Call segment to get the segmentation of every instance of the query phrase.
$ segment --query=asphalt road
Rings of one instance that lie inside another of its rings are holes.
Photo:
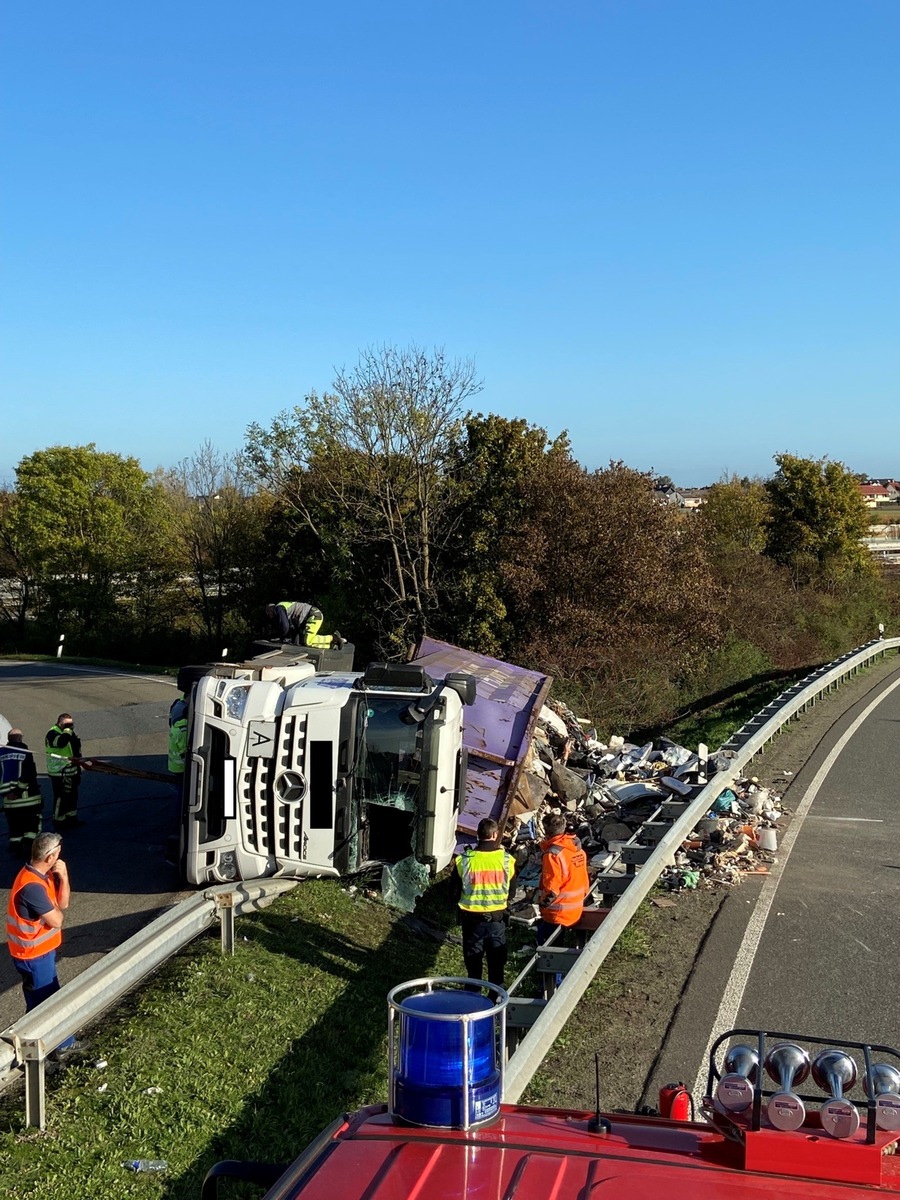
[[[59,975],[65,983],[134,933],[167,905],[184,896],[176,869],[165,861],[166,837],[175,828],[175,808],[170,789],[165,784],[85,772],[80,789],[79,812],[87,824],[64,834],[63,856],[69,867],[73,896],[66,920]],[[36,750],[44,800],[45,828],[50,828],[51,796],[43,752],[44,735],[62,711],[71,712],[86,755],[147,770],[166,771],[167,713],[175,694],[174,679],[62,665],[0,662],[0,713],[21,729],[30,748]],[[0,953],[0,1028],[5,1028],[25,1011],[16,974],[5,950]],[[20,865],[6,849],[4,819],[0,818],[0,900],[5,914],[9,887]]]
[[[900,799],[897,780],[900,757],[900,672],[894,670],[832,725],[791,783],[784,800],[794,814],[782,837],[777,866],[768,880],[749,881],[728,896],[703,946],[673,1022],[657,1076],[685,1077],[701,1096],[706,1075],[705,1051],[713,1037],[732,1027],[761,1028],[795,1034],[900,1045],[900,956],[896,954],[894,916],[900,902]]]

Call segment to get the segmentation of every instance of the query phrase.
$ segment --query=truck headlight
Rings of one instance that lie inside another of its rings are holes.
[[[227,881],[231,881],[236,879],[238,874],[237,866],[233,852],[225,852],[219,854],[217,863],[218,873],[221,878]]]
[[[241,685],[231,688],[225,698],[224,704],[226,715],[236,721],[241,721],[245,709],[250,689],[248,685]]]

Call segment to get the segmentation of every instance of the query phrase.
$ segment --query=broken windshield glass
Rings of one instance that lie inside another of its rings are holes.
[[[356,776],[360,798],[367,803],[414,812],[418,804],[421,770],[422,724],[405,724],[401,717],[409,707],[409,699],[379,697],[369,694],[362,699],[368,706]]]

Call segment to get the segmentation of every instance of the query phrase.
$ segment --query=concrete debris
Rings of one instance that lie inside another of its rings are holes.
[[[580,839],[588,858],[590,876],[625,872],[620,856],[623,847],[666,799],[690,800],[699,794],[716,771],[729,768],[735,753],[727,749],[711,755],[702,743],[695,752],[666,738],[636,746],[617,735],[603,742],[564,705],[550,699],[541,712],[523,778],[511,813],[516,823],[511,833],[517,873],[510,908],[514,918],[530,925],[538,916],[533,900],[541,878],[540,832],[543,815],[553,809],[566,813],[569,829]],[[777,825],[782,816],[781,797],[754,778],[742,779],[725,788],[682,845],[659,881],[667,893],[699,888],[736,886],[747,873],[766,873],[777,848]]]

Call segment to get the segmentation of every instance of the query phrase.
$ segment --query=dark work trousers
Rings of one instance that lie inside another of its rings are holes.
[[[504,969],[507,959],[506,933],[507,929],[506,913],[476,913],[460,909],[460,920],[463,942],[463,954],[468,978],[481,979],[483,975],[483,964],[486,956],[488,981],[499,986],[504,986]]]
[[[5,813],[8,824],[10,845],[12,849],[24,851],[30,848],[30,844],[42,830],[42,799],[36,799],[32,804],[5,805]]]
[[[54,775],[50,777],[53,795],[53,818],[55,823],[63,825],[77,816],[77,806],[80,777],[80,772],[68,775]]]

